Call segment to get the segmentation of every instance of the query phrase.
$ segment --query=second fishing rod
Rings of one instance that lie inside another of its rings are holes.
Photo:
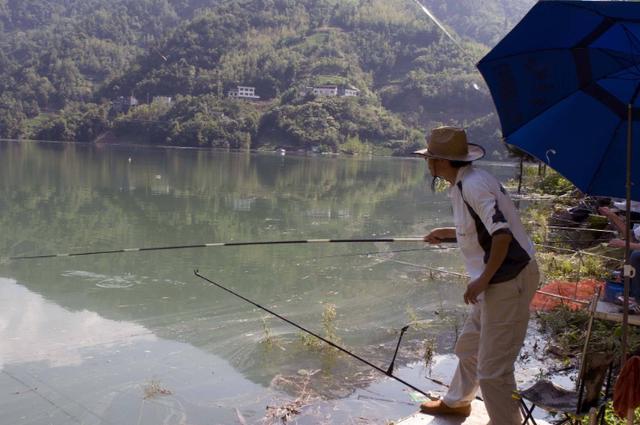
[[[350,356],[383,374],[397,381],[432,400],[438,399],[426,391],[421,389],[393,374],[396,359],[403,335],[408,330],[409,326],[404,326],[401,330],[392,359],[387,369],[383,369],[358,355],[343,347],[294,322],[289,319],[230,289],[217,282],[210,279],[199,273],[198,269],[194,271],[195,276],[224,291],[274,316],[304,332],[311,335],[338,350]],[[424,378],[443,387],[449,388],[446,384],[434,378],[426,377]]]

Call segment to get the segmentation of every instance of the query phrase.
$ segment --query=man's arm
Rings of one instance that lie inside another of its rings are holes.
[[[608,246],[619,248],[625,248],[626,242],[624,239],[613,239],[609,241]],[[630,242],[630,249],[633,250],[640,250],[640,243]]]
[[[624,221],[618,215],[613,212],[607,207],[601,207],[597,210],[609,219],[614,225],[622,235],[622,238],[625,239],[627,238],[627,233],[628,231]]]
[[[468,284],[467,289],[464,295],[464,300],[466,304],[475,304],[477,301],[477,296],[488,288],[489,283],[500,266],[501,266],[507,255],[509,246],[513,237],[511,233],[507,231],[497,231],[492,237],[491,246],[488,260],[485,268],[483,272],[478,278],[473,280]]]

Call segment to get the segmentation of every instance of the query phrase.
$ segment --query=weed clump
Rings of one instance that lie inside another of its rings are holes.
[[[272,328],[268,325],[267,320],[268,317],[262,317],[262,323],[264,336],[260,342],[268,349],[270,349],[277,345],[279,345],[279,341],[277,337],[273,335]]]
[[[327,302],[324,306],[322,315],[323,337],[329,341],[337,345],[340,345],[341,340],[337,333],[336,324],[335,324],[337,316],[336,305]],[[319,339],[307,333],[301,333],[298,335],[303,346],[314,350],[330,349],[333,352],[338,350],[333,347],[329,346]]]
[[[584,310],[573,310],[563,305],[559,306],[551,311],[537,313],[538,322],[542,331],[551,336],[553,345],[551,351],[562,357],[570,357],[577,356],[583,348],[586,336],[586,330],[588,326],[589,314]],[[622,330],[620,324],[605,320],[594,320],[589,345],[591,351],[620,353],[620,339]],[[640,350],[640,332],[637,327],[629,326],[628,343],[630,352]]]
[[[146,400],[150,399],[154,399],[158,397],[172,394],[172,392],[161,384],[158,380],[152,380],[146,384],[143,389],[144,391],[144,399]]]

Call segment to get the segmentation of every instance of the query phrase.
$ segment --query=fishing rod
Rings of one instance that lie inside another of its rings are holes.
[[[436,400],[437,398],[393,374],[394,363],[396,358],[402,337],[409,326],[403,327],[399,338],[393,358],[387,370],[381,368],[361,357],[323,337],[309,330],[277,313],[255,302],[216,282],[204,276],[196,269],[194,272],[195,276],[229,293],[258,308],[311,335],[365,364],[385,375],[422,394],[432,400]],[[427,379],[439,385],[447,387],[443,382],[427,377]]]
[[[409,325],[405,325],[401,330],[401,332],[396,346],[392,360],[386,372],[384,373],[388,376],[392,376],[394,369],[394,364],[400,345],[403,336],[405,332],[409,329]]]
[[[385,242],[389,243],[396,242],[424,242],[423,237],[401,237],[397,238],[367,238],[345,239],[317,239],[295,240],[263,241],[229,242],[220,242],[184,245],[165,246],[134,248],[129,248],[71,253],[60,253],[24,256],[16,256],[8,257],[8,260],[25,260],[81,256],[100,255],[107,254],[169,250],[187,249],[196,248],[247,246],[270,245],[328,243],[364,243]],[[444,239],[440,242],[453,242],[456,240],[450,239]]]

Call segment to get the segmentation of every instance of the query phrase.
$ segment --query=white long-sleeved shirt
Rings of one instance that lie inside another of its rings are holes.
[[[492,278],[491,283],[500,283],[514,278],[529,262],[535,255],[534,247],[523,225],[513,202],[498,180],[486,171],[470,165],[459,169],[455,185],[450,188],[449,193],[452,202],[457,241],[463,255],[467,271],[472,279],[479,277],[483,272],[489,257],[492,235],[509,232],[513,237],[505,259]]]

